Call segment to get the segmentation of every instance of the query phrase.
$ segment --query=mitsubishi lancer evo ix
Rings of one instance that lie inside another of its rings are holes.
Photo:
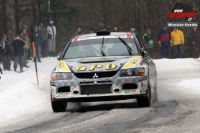
[[[120,100],[131,99],[136,98],[139,107],[149,107],[151,104],[151,94],[156,87],[157,75],[156,68],[154,63],[149,56],[142,44],[137,38],[134,34],[123,32],[115,32],[101,31],[96,33],[77,36],[70,41],[67,45],[63,52],[59,53],[58,58],[59,61],[58,64],[52,72],[51,77],[50,86],[51,84],[51,102],[52,108],[54,112],[61,112],[65,111],[67,106],[67,102],[86,102],[99,101]]]

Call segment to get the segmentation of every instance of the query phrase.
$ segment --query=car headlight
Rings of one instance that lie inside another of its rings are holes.
[[[54,80],[61,80],[72,79],[72,74],[68,72],[53,72],[51,75],[51,79]]]
[[[126,69],[120,71],[120,75],[121,77],[128,76],[144,76],[145,73],[145,69],[141,67],[142,68],[138,68]]]

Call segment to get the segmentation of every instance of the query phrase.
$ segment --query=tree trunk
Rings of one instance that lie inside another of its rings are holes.
[[[2,0],[3,8],[3,14],[4,12],[3,21],[3,33],[6,34],[7,34],[7,21],[6,8],[7,7],[6,0]]]
[[[19,4],[18,0],[15,0],[15,15],[16,29],[16,34],[19,34],[20,32],[20,28],[19,24],[20,20],[19,15]]]
[[[33,25],[36,25],[36,18],[37,20],[36,16],[37,18],[36,13],[36,1],[34,0],[32,0],[32,4],[33,16]]]
[[[41,22],[42,21],[41,8],[40,4],[40,0],[38,0],[38,4],[39,12],[39,21]]]
[[[50,4],[51,6],[50,1],[50,0],[47,0],[47,7],[48,19],[51,18],[51,11]]]
[[[106,0],[102,0],[102,6],[103,12],[104,26],[108,31],[109,29],[108,23],[109,15],[107,10],[108,6],[108,1]]]

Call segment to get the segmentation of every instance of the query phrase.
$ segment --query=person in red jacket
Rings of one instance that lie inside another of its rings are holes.
[[[169,50],[170,40],[171,40],[169,31],[167,30],[167,26],[165,25],[164,24],[163,28],[159,33],[158,37],[159,43],[161,47],[161,58],[168,58]]]

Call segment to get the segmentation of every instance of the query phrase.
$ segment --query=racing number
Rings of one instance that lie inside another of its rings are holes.
[[[64,63],[59,63],[58,67],[59,65],[59,68],[63,68],[64,67]]]
[[[89,69],[89,71],[94,71],[96,67],[97,68],[102,68],[104,66],[100,64],[97,65],[91,65]]]

